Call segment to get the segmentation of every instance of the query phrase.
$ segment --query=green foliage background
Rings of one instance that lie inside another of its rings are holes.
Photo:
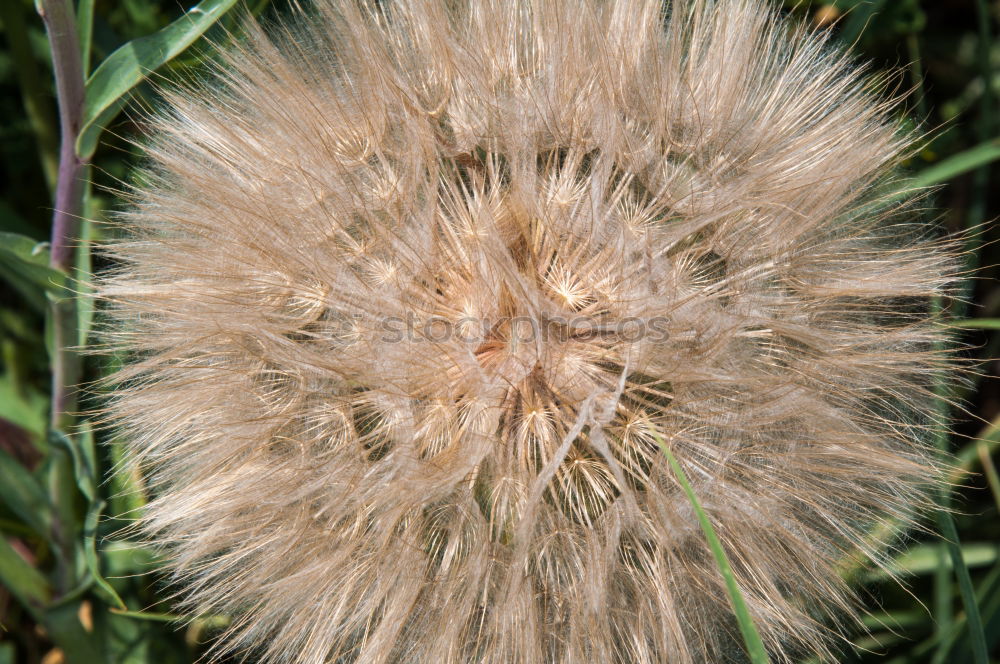
[[[195,662],[227,617],[207,616],[181,623],[171,612],[170,592],[154,554],[133,542],[126,528],[144,506],[143,478],[122,471],[119,449],[78,412],[97,403],[91,394],[71,413],[51,415],[52,368],[67,359],[58,349],[57,323],[71,313],[72,347],[88,344],[94,313],[86,297],[86,275],[102,266],[90,258],[90,244],[106,234],[108,214],[121,204],[108,191],[127,179],[139,155],[130,141],[142,136],[141,109],[157,102],[146,79],[153,68],[166,79],[190,72],[239,26],[239,12],[270,15],[287,11],[288,1],[253,0],[230,12],[234,0],[206,0],[188,14],[173,0],[37,0],[40,6],[62,2],[74,7],[88,80],[78,154],[92,156],[74,267],[49,266],[48,248],[59,157],[59,118],[49,41],[32,0],[0,0],[0,359],[0,664],[163,664]],[[927,144],[908,165],[915,185],[941,185],[927,216],[947,232],[981,228],[968,245],[969,282],[966,301],[941,302],[941,322],[959,327],[970,357],[984,361],[973,381],[955,393],[942,389],[942,413],[953,419],[955,434],[941,437],[941,448],[956,459],[955,492],[941,499],[954,509],[953,519],[944,512],[921,532],[903,535],[895,564],[903,582],[845,560],[845,570],[862,590],[870,614],[843,649],[842,662],[903,664],[1000,663],[1000,486],[995,467],[1000,436],[1000,381],[995,380],[1000,352],[1000,310],[997,177],[1000,154],[1000,42],[994,39],[1000,18],[1000,0],[785,0],[785,11],[835,32],[835,37],[876,69],[897,69],[900,90],[913,90],[900,114],[929,133]],[[94,355],[81,360],[71,351],[69,362],[82,361],[82,379],[89,383],[114,366],[114,358]],[[754,662],[752,627],[747,647]],[[185,48],[207,30],[194,48]]]

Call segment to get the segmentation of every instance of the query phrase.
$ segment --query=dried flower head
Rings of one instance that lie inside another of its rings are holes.
[[[873,84],[818,35],[789,25],[760,0],[398,0],[322,1],[268,36],[258,27],[224,56],[209,80],[169,93],[148,146],[150,162],[123,218],[131,236],[110,248],[120,267],[102,280],[114,345],[132,353],[109,408],[156,491],[143,525],[168,554],[189,610],[234,616],[219,648],[273,662],[537,663],[542,662],[693,663],[741,661],[739,640],[722,581],[691,508],[657,444],[659,435],[685,468],[731,559],[756,624],[776,662],[807,651],[828,657],[829,620],[852,607],[835,565],[847,553],[880,554],[865,533],[886,518],[912,519],[936,473],[922,439],[932,419],[931,379],[941,365],[928,303],[948,287],[954,262],[897,204],[880,202],[905,143]]]

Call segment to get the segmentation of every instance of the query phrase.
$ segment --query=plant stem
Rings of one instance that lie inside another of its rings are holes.
[[[75,144],[81,125],[85,90],[80,49],[72,0],[38,0],[37,7],[47,29],[52,56],[59,107],[61,138],[58,178],[52,226],[50,265],[72,276],[75,263],[75,245],[84,203],[86,163],[76,155]],[[53,374],[51,424],[53,428],[62,428],[71,423],[76,406],[77,386],[80,376],[80,358],[73,349],[77,339],[75,302],[70,293],[64,298],[55,301],[51,304],[53,344]]]

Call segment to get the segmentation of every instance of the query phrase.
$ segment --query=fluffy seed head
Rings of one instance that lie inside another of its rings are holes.
[[[934,474],[922,441],[931,412],[930,378],[940,366],[928,302],[948,286],[954,261],[921,234],[898,205],[879,203],[904,143],[872,86],[819,36],[787,25],[759,0],[394,0],[386,3],[324,0],[267,37],[258,27],[223,57],[210,79],[168,94],[148,146],[150,161],[123,217],[130,236],[109,249],[119,266],[102,281],[113,344],[131,354],[109,408],[155,488],[143,525],[168,554],[190,610],[234,616],[219,647],[271,662],[495,663],[582,662],[695,664],[740,661],[738,636],[720,577],[691,509],[658,446],[659,435],[683,464],[727,551],[754,618],[776,662],[807,651],[827,655],[827,619],[851,608],[835,568],[845,553],[879,554],[865,534],[885,518],[910,519]]]

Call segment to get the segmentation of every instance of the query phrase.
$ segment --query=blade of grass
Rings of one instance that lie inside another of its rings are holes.
[[[973,170],[987,165],[1000,158],[1000,139],[985,140],[979,145],[954,155],[922,170],[909,182],[910,188],[915,189],[933,186],[944,182]]]
[[[953,592],[953,565],[949,565],[950,556],[947,543],[943,542],[934,543],[935,563],[933,569],[933,578],[932,595],[933,599],[932,612],[936,634],[943,644],[945,638],[952,630],[954,623]]]
[[[897,189],[888,192],[879,198],[875,207],[880,208],[896,204],[919,190],[939,185],[976,169],[980,169],[996,160],[1000,159],[1000,137],[990,140],[985,140],[979,145],[954,155],[922,170],[910,179],[900,182]]]
[[[77,30],[80,47],[82,72],[85,79],[89,74],[92,48],[94,9],[95,0],[79,0],[77,7]]]
[[[939,531],[943,538],[958,584],[967,619],[968,638],[975,664],[989,664],[984,630],[970,573],[962,554],[960,539],[950,509],[950,492],[945,485],[941,490],[939,498],[940,507],[935,514]],[[947,417],[948,402],[946,398],[946,386],[939,383],[935,390],[939,393],[939,416]],[[947,450],[948,436],[944,427],[937,437],[937,446],[944,454]],[[946,647],[950,647],[949,641],[943,640],[936,656],[942,657],[946,656]],[[947,593],[948,613],[950,617],[951,599],[950,583],[947,588],[938,591]],[[936,596],[935,607],[942,606],[945,600]],[[950,630],[951,622],[949,618],[947,626]]]
[[[8,453],[0,448],[0,484],[3,488],[0,498],[0,503],[4,505],[17,516],[39,536],[51,542],[53,521],[52,506],[44,488],[31,473]]]
[[[984,473],[986,477],[998,511],[1000,511],[1000,477],[995,466],[987,443],[983,441],[977,441],[976,447]]]
[[[936,515],[940,531],[945,540],[953,565],[967,619],[968,643],[974,664],[989,664],[989,658],[984,627],[970,573],[962,557],[958,532],[950,509],[950,496],[946,488],[941,488],[941,506]],[[977,149],[992,144],[997,147],[997,140],[993,140],[993,98],[991,86],[992,77],[990,16],[986,0],[976,0],[978,29],[977,57],[984,88],[979,116],[977,120],[977,132],[981,145]],[[981,162],[974,175],[972,200],[966,221],[966,228],[976,228],[984,220],[989,184],[989,164],[992,158]],[[965,244],[969,270],[978,269],[980,263],[981,235],[971,233]],[[939,449],[944,453],[948,451],[948,438],[943,432],[937,439]],[[942,662],[948,654],[940,648],[935,658]],[[947,417],[948,399],[941,399],[943,414]],[[946,396],[946,386],[938,384],[938,391],[941,396]],[[968,294],[971,290],[971,283],[967,283],[964,289]]]
[[[938,525],[947,542],[948,549],[958,582],[958,587],[962,597],[962,602],[965,606],[965,625],[968,629],[968,637],[965,642],[972,650],[972,661],[976,664],[990,664],[989,652],[986,646],[986,634],[983,629],[983,620],[979,610],[979,603],[972,585],[972,579],[962,557],[962,553],[958,545],[958,532],[955,528],[955,521],[949,512],[940,509],[938,513]],[[955,639],[954,635],[951,639],[945,637],[932,660],[932,664],[943,664],[949,660],[948,656]]]
[[[109,612],[115,615],[135,619],[170,623],[185,621],[185,616],[178,614],[156,612],[138,611],[126,610],[113,607],[109,607]]]
[[[891,572],[906,577],[923,576],[934,572],[938,567],[938,543],[933,542],[920,545],[894,556],[891,562],[884,568],[876,568],[863,575],[863,581],[870,582],[891,579]],[[962,554],[967,566],[971,568],[979,568],[994,565],[1000,557],[1000,551],[994,542],[975,542],[962,544]],[[950,558],[946,558],[943,565],[948,572],[952,569]]]
[[[35,567],[31,565],[19,554],[5,537],[0,536],[0,584],[5,588],[30,612],[37,617],[52,598],[53,591],[47,580]]]
[[[57,606],[47,607],[54,594],[53,588],[42,574],[20,556],[6,538],[0,536],[0,586],[5,587],[46,630],[49,636],[64,652],[70,664],[89,664],[103,661],[94,639],[85,629],[78,618],[79,602],[72,602]]]
[[[970,573],[962,555],[960,539],[950,510],[951,498],[949,485],[942,485],[938,498],[939,506],[935,517],[956,577],[967,618],[968,637],[971,644],[974,664],[989,664],[984,631]],[[938,420],[938,431],[935,442],[942,455],[947,455],[949,440],[947,423],[949,415],[949,387],[946,377],[942,375],[935,379],[934,391],[938,398],[937,414]],[[935,587],[935,610],[947,611],[946,615],[935,615],[939,622],[943,620],[951,627],[951,583],[942,586],[939,582]],[[947,640],[943,640],[935,657],[946,657]],[[941,310],[939,299],[933,304],[938,316]],[[939,579],[943,582],[943,573]],[[946,592],[948,597],[941,597]]]
[[[944,322],[947,326],[965,329],[988,329],[986,330],[1000,329],[1000,319],[994,318],[983,318],[979,319],[964,319]]]
[[[959,645],[967,649],[967,644],[958,640],[965,628],[967,617],[960,613],[950,633],[943,638],[937,633],[911,648],[906,655],[889,660],[886,664],[911,664],[928,661],[932,652],[943,653],[946,662],[965,663],[971,661],[971,656],[955,657],[953,650]],[[983,582],[977,592],[977,598],[985,609],[984,615],[991,618],[995,618],[1000,607],[1000,595],[998,585],[1000,581],[1000,566],[996,566],[983,578]]]
[[[1000,444],[1000,415],[980,431],[978,435],[967,444],[955,455],[958,461],[958,467],[966,472],[973,468],[980,452],[980,446],[985,448],[986,453],[991,454]],[[948,479],[954,482],[961,480],[964,472]]]
[[[683,469],[659,433],[654,431],[653,435],[696,514],[719,570],[725,582],[728,593],[750,661],[754,664],[766,664],[770,661],[762,640],[754,624],[730,563],[712,525],[691,486]]]
[[[46,245],[26,236],[0,231],[0,261],[22,274],[39,286],[53,292],[60,292],[65,281],[64,275],[60,272],[49,267],[49,252]]]

